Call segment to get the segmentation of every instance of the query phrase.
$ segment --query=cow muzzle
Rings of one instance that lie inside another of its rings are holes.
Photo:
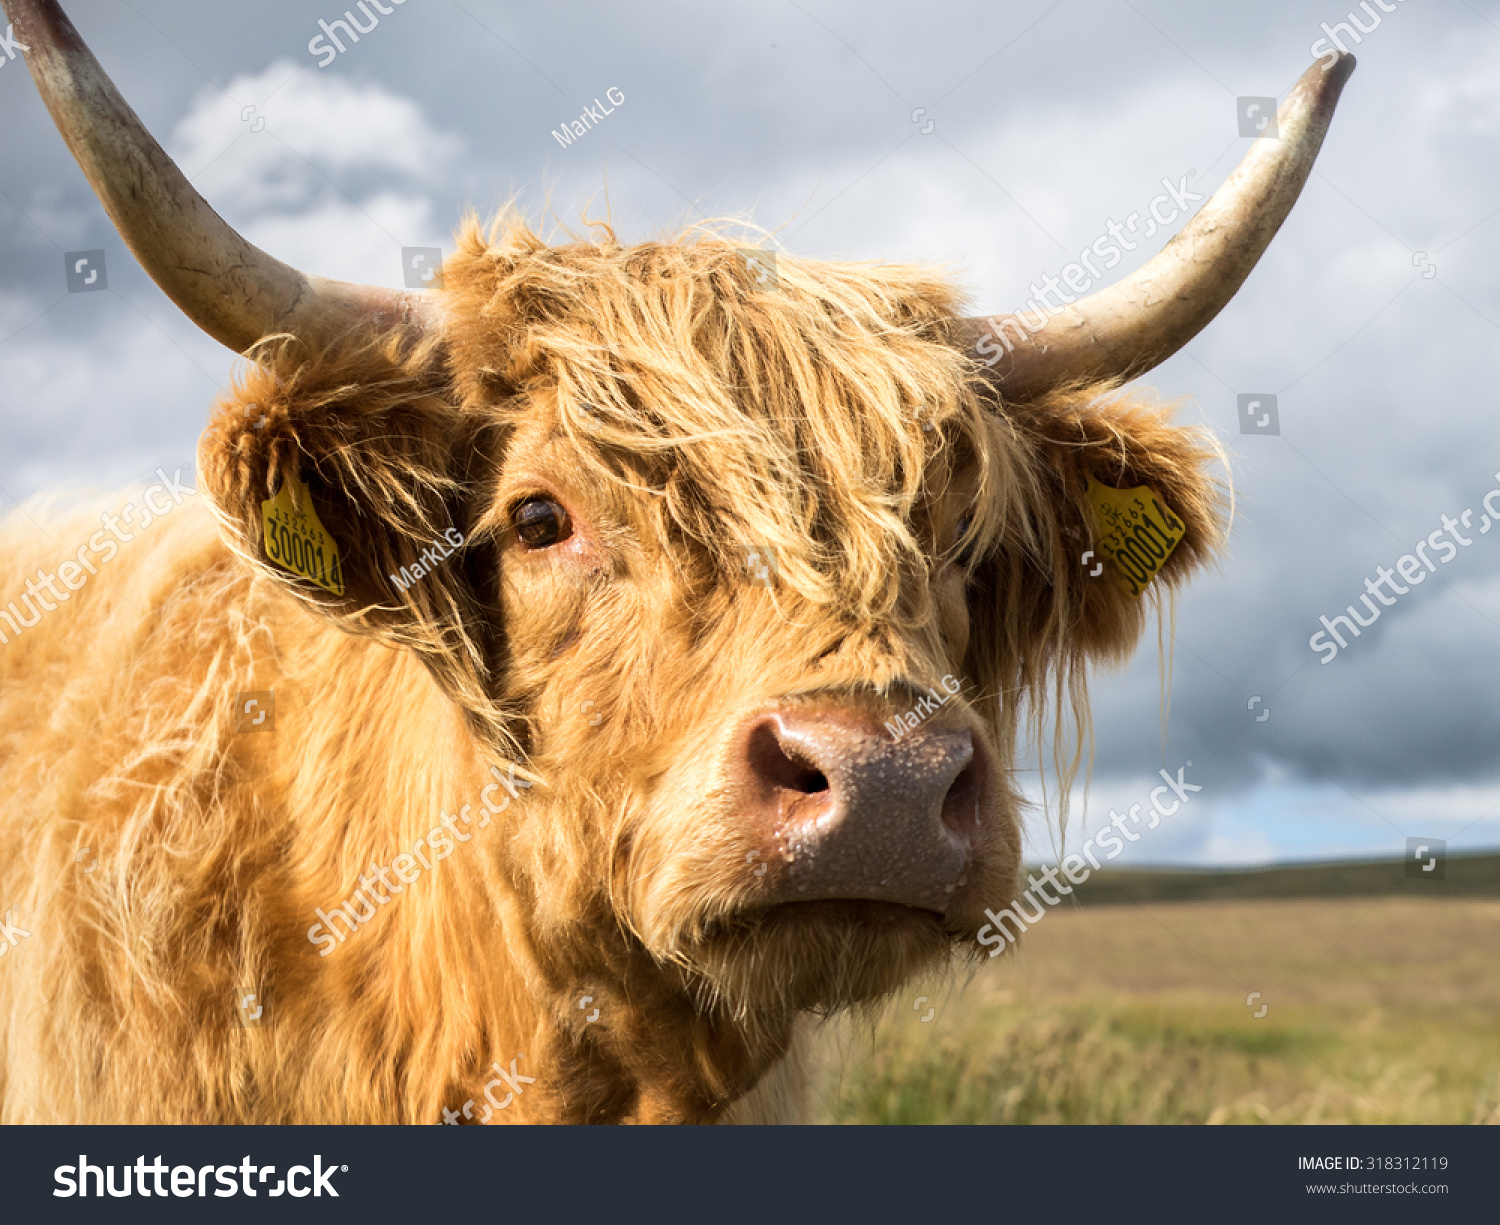
[[[989,768],[984,748],[967,729],[917,729],[896,741],[872,720],[845,710],[797,706],[763,712],[752,719],[736,739],[729,766],[730,783],[752,847],[746,857],[757,868],[761,905],[834,899],[888,902],[945,914],[966,882],[986,809]]]

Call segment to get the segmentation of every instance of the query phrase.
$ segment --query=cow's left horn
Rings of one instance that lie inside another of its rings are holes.
[[[240,353],[270,334],[291,333],[316,352],[337,336],[367,322],[419,322],[424,306],[416,295],[311,276],[278,261],[242,238],[205,202],[128,106],[55,0],[4,0],[4,7],[40,93],[60,131],[118,231],[149,275],[190,319],[220,342]]]
[[[1258,138],[1235,172],[1157,256],[1120,282],[1066,306],[1039,325],[1035,316],[1009,315],[964,320],[966,341],[987,368],[991,383],[1008,399],[1023,400],[1068,383],[1123,381],[1150,370],[1182,347],[1215,317],[1244,282],[1297,199],[1323,141],[1342,88],[1355,66],[1354,57],[1340,53],[1334,63],[1309,67],[1276,114],[1279,139]]]

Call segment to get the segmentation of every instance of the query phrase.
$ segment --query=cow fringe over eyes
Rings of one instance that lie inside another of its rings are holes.
[[[443,328],[418,342],[403,333],[354,338],[301,366],[290,340],[269,340],[220,413],[201,450],[222,519],[244,560],[259,567],[258,508],[294,457],[311,464],[314,492],[333,506],[330,531],[349,530],[374,552],[371,578],[342,602],[300,583],[296,594],[337,616],[345,628],[418,651],[506,760],[525,760],[520,713],[496,698],[488,645],[470,633],[485,593],[425,584],[395,594],[383,580],[451,525],[481,549],[507,530],[509,506],[470,498],[480,515],[466,523],[454,471],[483,480],[473,458],[455,466],[454,454],[502,453],[506,439],[545,395],[597,479],[651,492],[661,527],[719,574],[741,573],[749,551],[770,549],[782,584],[822,615],[907,632],[931,625],[935,612],[927,586],[906,581],[946,555],[960,557],[991,616],[977,618],[966,673],[977,681],[978,704],[1006,744],[1024,727],[1057,770],[1061,807],[1089,740],[1085,661],[1124,659],[1161,596],[1219,548],[1223,532],[1222,490],[1202,474],[1221,454],[1209,433],[1176,426],[1149,398],[1098,385],[1058,388],[1031,402],[998,404],[954,326],[964,310],[960,293],[933,268],[778,258],[775,284],[763,285],[743,259],[745,237],[726,222],[705,222],[661,242],[622,246],[607,223],[594,223],[590,239],[552,247],[507,208],[486,227],[470,216],[444,269]],[[1090,477],[1112,487],[1151,486],[1188,527],[1148,597],[1136,601],[1080,565],[1093,533],[1084,490]],[[921,533],[933,472],[972,472],[967,536],[940,546]],[[388,519],[378,532],[358,519],[373,505]]]
[[[964,302],[942,273],[926,267],[819,262],[777,255],[775,286],[764,286],[744,263],[742,238],[725,222],[705,222],[659,243],[622,246],[607,223],[594,225],[594,240],[550,247],[509,211],[484,228],[471,216],[444,273],[451,369],[463,405],[507,429],[526,417],[532,391],[554,394],[561,422],[601,479],[640,487],[643,464],[665,528],[705,553],[720,573],[742,571],[747,551],[770,547],[782,582],[822,614],[907,631],[929,625],[935,613],[926,586],[904,581],[932,567],[943,549],[921,535],[918,520],[933,496],[931,475],[969,463],[973,473],[968,534],[949,546],[995,609],[966,667],[1008,744],[1020,710],[1029,708],[1037,744],[1050,739],[1066,792],[1087,733],[1085,659],[1123,658],[1138,638],[1148,608],[1221,544],[1220,491],[1202,472],[1220,454],[1210,434],[1175,426],[1148,398],[1097,385],[1061,388],[1030,404],[997,404],[953,328]],[[1150,484],[1189,528],[1149,600],[1132,600],[1079,565],[1091,535],[1084,490],[1090,477],[1116,487]],[[480,533],[501,531],[505,508],[496,505]],[[1040,734],[1047,710],[1057,715],[1050,736]]]

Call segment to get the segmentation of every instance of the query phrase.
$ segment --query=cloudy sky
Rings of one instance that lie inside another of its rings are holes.
[[[1230,6],[1167,0],[764,1],[689,5],[406,0],[337,56],[308,46],[343,9],[302,0],[72,0],[71,16],[133,106],[221,214],[255,243],[310,272],[399,286],[402,246],[446,246],[457,219],[514,197],[536,224],[609,209],[622,238],[645,240],[706,216],[751,217],[798,256],[945,262],[984,312],[1008,308],[1170,182],[1208,194],[1251,146],[1238,132],[1238,98],[1286,94],[1351,0],[1273,0]],[[1491,534],[1483,503],[1500,473],[1500,0],[1393,0],[1354,50],[1360,61],[1301,202],[1238,297],[1199,338],[1145,380],[1218,435],[1231,458],[1238,507],[1229,557],[1180,599],[1165,730],[1154,636],[1127,670],[1096,682],[1096,753],[1088,822],[1146,798],[1160,767],[1204,788],[1121,862],[1226,863],[1403,853],[1408,836],[1447,839],[1451,851],[1500,845],[1500,530]],[[231,356],[186,322],[134,264],[65,151],[18,57],[0,67],[0,510],[58,487],[112,488],[191,461],[209,402],[231,372]],[[1439,532],[1438,570],[1400,595],[1333,658],[1309,638],[1366,591],[1364,583]],[[104,249],[107,291],[68,293],[65,253]],[[1242,434],[1237,395],[1275,396],[1280,434]],[[568,147],[551,134],[611,90],[624,101]],[[1121,273],[1160,250],[1164,233],[1130,256]]]

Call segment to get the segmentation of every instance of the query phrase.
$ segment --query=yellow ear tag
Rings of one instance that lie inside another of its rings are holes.
[[[309,580],[333,594],[342,596],[345,591],[338,548],[332,537],[318,519],[308,488],[294,471],[287,473],[277,494],[262,503],[263,546],[267,560],[299,576]]]
[[[1149,487],[1120,490],[1107,487],[1088,477],[1087,495],[1095,514],[1095,545],[1113,564],[1113,569],[1134,596],[1139,596],[1159,571],[1186,533],[1185,526]]]

